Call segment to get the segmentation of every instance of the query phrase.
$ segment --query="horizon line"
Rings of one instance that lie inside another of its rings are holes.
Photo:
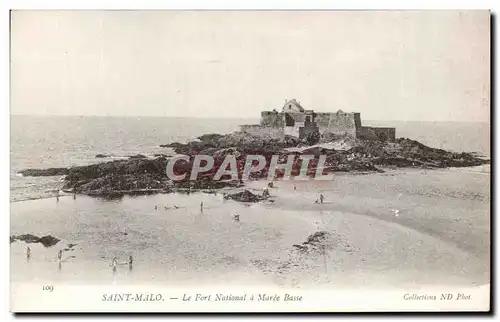
[[[9,116],[16,116],[39,117],[77,117],[84,118],[82,117],[121,118],[177,118],[200,119],[250,119],[248,120],[254,119],[255,120],[261,117],[243,117],[231,116],[227,117],[221,116],[214,117],[208,116],[175,116],[153,115],[85,115],[63,114],[14,114],[10,113]],[[373,121],[396,122],[438,122],[461,123],[484,123],[491,124],[491,120],[445,120],[413,120],[391,119],[364,119],[361,121]]]

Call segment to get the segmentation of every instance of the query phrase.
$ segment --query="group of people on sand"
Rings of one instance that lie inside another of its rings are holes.
[[[319,203],[323,204],[324,200],[324,195],[322,194],[320,194],[319,199],[316,199],[315,203],[317,204]]]
[[[200,211],[203,212],[204,206],[203,200],[200,204]],[[182,208],[174,204],[173,207],[173,209],[177,209]],[[160,208],[158,205],[155,205],[154,209],[157,210]],[[172,209],[166,206],[164,206],[164,210],[165,210]]]
[[[133,262],[133,258],[130,254],[128,261],[122,263],[118,263],[117,257],[113,257],[112,262],[110,265],[112,267],[113,271],[116,271],[117,266],[120,265],[124,265],[128,264],[130,270],[131,269],[132,269]],[[63,250],[59,250],[57,254],[57,260],[60,265],[63,260]],[[26,255],[27,259],[31,259],[31,248],[27,245],[26,251]]]
[[[60,193],[59,189],[56,194],[56,200],[57,204],[59,201]],[[73,199],[76,200],[76,192],[73,192]]]
[[[176,205],[173,205],[173,208],[174,209],[179,209],[180,207]],[[160,208],[159,205],[155,205],[154,209],[157,210]],[[164,210],[172,209],[172,208],[168,207],[165,205],[164,208]]]
[[[263,196],[269,196],[269,188],[275,187],[272,181],[267,184],[267,187],[263,189]],[[112,262],[110,266],[112,267],[113,271],[116,271],[117,266],[120,265],[117,260],[117,257],[113,257]],[[320,194],[318,199],[314,200],[316,204],[320,203],[323,204],[325,199],[323,194]],[[240,214],[232,214],[233,221],[238,222],[240,221]],[[131,270],[133,262],[133,257],[129,256],[129,261],[121,264],[128,264]],[[63,252],[61,249],[57,255],[58,262],[62,262],[62,257]],[[28,259],[31,257],[31,249],[28,245],[26,255]],[[200,204],[200,210],[203,214],[204,205],[203,200]],[[56,196],[56,202],[59,202],[59,190]],[[159,205],[155,205],[154,209],[157,210],[161,207]],[[173,210],[174,209],[179,209],[180,207],[176,205],[173,205]],[[172,209],[172,208],[168,207],[165,204],[164,210]],[[223,199],[226,199],[227,194],[223,193]],[[76,199],[76,193],[73,193],[73,199]],[[295,190],[297,189],[294,184],[293,189]],[[191,189],[188,190],[191,192]]]
[[[121,263],[119,264],[117,260],[117,257],[113,257],[112,261],[111,266],[114,272],[115,271],[116,271],[117,266],[120,265],[124,265],[128,264],[130,270],[132,269],[133,259],[133,258],[130,254],[128,262]]]
[[[263,196],[269,196],[269,190],[267,189],[274,187],[273,182],[269,182],[267,186],[268,188],[265,188],[263,190]],[[318,199],[316,199],[314,203],[317,204],[319,203],[322,204],[324,203],[324,200],[325,198],[323,194],[320,194]],[[296,185],[294,183],[293,188],[295,192],[297,189]]]

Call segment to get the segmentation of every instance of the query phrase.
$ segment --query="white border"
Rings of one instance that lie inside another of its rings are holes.
[[[428,286],[425,290],[406,288],[392,290],[376,289],[306,289],[292,289],[276,287],[240,285],[182,287],[165,285],[143,287],[130,285],[126,286],[116,285],[99,286],[87,285],[54,285],[53,291],[49,293],[41,289],[39,285],[21,283],[11,285],[12,307],[17,312],[121,312],[125,310],[129,312],[207,312],[211,313],[266,312],[339,312],[343,313],[372,311],[383,312],[388,310],[400,312],[423,311],[437,312],[443,310],[454,312],[461,311],[476,312],[489,310],[489,285],[473,287]],[[239,300],[227,301],[219,299],[229,295],[243,297],[244,301]],[[450,300],[441,300],[442,294],[450,295],[454,298]],[[424,299],[411,299],[412,295],[426,296]],[[117,294],[125,294],[117,300]],[[139,295],[142,301],[136,301]],[[148,295],[153,300],[146,300]],[[265,299],[266,295],[273,299]],[[464,297],[470,298],[464,301]]]
[[[214,10],[218,9],[231,10],[246,10],[250,9],[271,10],[298,9],[307,10],[317,9],[322,10],[407,10],[432,9],[436,10],[443,9],[489,9],[496,7],[494,1],[490,0],[462,1],[429,0],[413,1],[389,1],[357,0],[344,1],[326,0],[261,0],[247,1],[215,0],[210,1],[204,0],[186,0],[182,1],[156,0],[132,1],[134,0],[113,1],[91,0],[81,1],[77,4],[66,1],[45,1],[42,3],[36,0],[23,0],[21,1],[12,1],[10,8],[25,9],[177,9],[181,10],[190,9],[206,9]]]

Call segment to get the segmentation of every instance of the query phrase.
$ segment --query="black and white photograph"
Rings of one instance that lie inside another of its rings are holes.
[[[11,312],[248,312],[489,311],[491,264],[491,12],[487,10],[342,11],[332,10],[14,10],[10,11],[10,276]]]

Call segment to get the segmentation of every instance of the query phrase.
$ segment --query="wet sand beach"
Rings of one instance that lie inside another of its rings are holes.
[[[24,281],[81,284],[125,284],[208,285],[225,283],[275,285],[290,287],[364,287],[424,287],[431,284],[472,286],[489,284],[490,230],[490,180],[489,167],[436,170],[389,170],[384,173],[362,174],[337,174],[333,181],[278,181],[270,191],[273,202],[247,204],[223,199],[221,190],[216,193],[168,194],[128,197],[117,200],[105,200],[83,196],[62,196],[57,204],[54,198],[11,203],[11,235],[31,233],[38,236],[51,235],[61,239],[57,245],[47,248],[39,244],[31,244],[31,258],[26,258],[26,243],[17,241],[11,244],[11,278],[13,283]],[[298,247],[312,235],[324,231],[327,236],[319,250],[303,252]],[[260,193],[267,181],[246,182],[246,188]],[[118,265],[115,273],[110,266],[113,257],[117,257]],[[324,204],[314,203],[320,193],[325,196]],[[135,259],[131,270],[126,263],[130,255]],[[63,249],[63,261],[59,265],[56,256]],[[240,214],[240,222],[233,221],[233,214]],[[200,211],[201,201],[205,208]]]

